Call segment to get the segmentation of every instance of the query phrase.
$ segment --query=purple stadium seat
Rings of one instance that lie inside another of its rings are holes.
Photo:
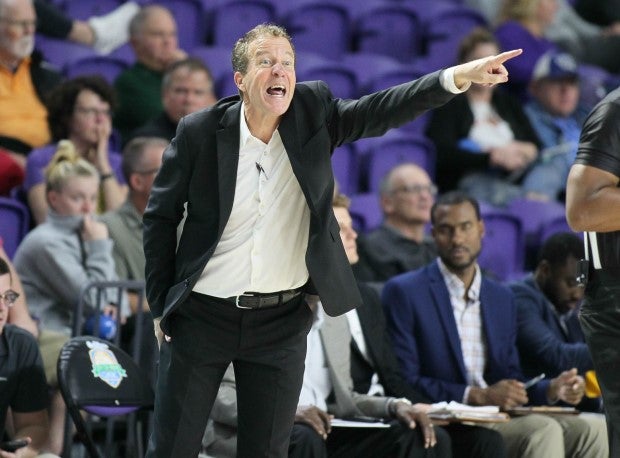
[[[229,52],[238,39],[249,30],[258,24],[265,22],[274,22],[276,15],[275,7],[270,1],[260,0],[218,0],[205,3],[207,10],[208,21],[210,32],[208,42],[215,46],[222,47],[228,47]]]
[[[372,81],[379,75],[390,71],[394,71],[401,68],[402,64],[396,59],[392,57],[375,53],[347,53],[341,60],[342,64],[344,65],[356,74],[357,83],[359,90],[363,94],[368,93]]]
[[[332,165],[335,178],[339,185],[341,192],[347,195],[350,195],[358,192],[359,188],[359,179],[356,173],[353,163],[356,159],[356,155],[352,144],[345,144],[335,149],[335,150],[332,156]]]
[[[232,88],[231,84],[234,85],[231,58],[231,48],[213,46],[200,46],[192,49],[189,53],[190,56],[201,59],[210,70],[215,84],[215,92],[218,97],[222,97],[238,93]]]
[[[95,56],[84,57],[66,64],[63,73],[69,79],[77,76],[86,75],[100,75],[106,79],[111,85],[121,72],[130,66],[123,60],[107,56]]]
[[[281,12],[280,21],[285,27],[293,39],[296,49],[311,52],[315,52],[332,59],[339,58],[349,50],[351,45],[351,34],[350,25],[351,19],[348,12],[348,8],[344,5],[345,1],[331,0],[298,0],[289,2],[287,6]]]
[[[104,15],[112,11],[124,2],[121,0],[98,0],[94,1],[76,0],[64,0],[62,3],[62,8],[67,15],[72,18],[84,20],[94,16]]]
[[[350,196],[351,201],[351,205],[349,210],[353,221],[353,225],[356,231],[360,233],[366,233],[380,225],[383,219],[383,215],[379,200],[379,197],[377,193],[366,193],[364,194],[357,194]]]
[[[342,98],[356,98],[360,95],[358,90],[356,73],[346,66],[336,62],[332,61],[313,62],[309,63],[304,57],[300,57],[296,67],[297,81],[306,81],[321,80],[327,83],[335,97]]]
[[[456,63],[458,47],[462,38],[474,28],[480,26],[488,26],[487,21],[481,13],[471,8],[451,2],[438,0],[419,0],[411,3],[412,7],[416,12],[423,26],[424,31],[422,41],[425,56],[432,57],[434,62],[440,67],[452,66]]]
[[[415,163],[425,170],[433,180],[435,167],[435,147],[430,140],[422,136],[395,130],[381,137],[366,139],[356,142],[362,169],[361,176],[366,178],[368,192],[375,192],[379,190],[381,179],[394,167],[402,163]]]
[[[542,227],[540,233],[540,246],[551,236],[557,233],[562,232],[570,232],[575,233],[583,239],[583,232],[576,232],[570,228],[566,219],[565,215],[561,215],[551,219],[545,222]]]
[[[16,199],[5,197],[0,197],[0,237],[3,241],[3,247],[9,257],[13,257],[21,240],[25,237],[29,229],[30,219],[28,207]]]
[[[527,199],[517,199],[509,203],[507,208],[508,212],[518,218],[521,222],[524,233],[526,237],[532,237],[539,239],[542,228],[551,221],[557,218],[565,218],[565,209],[564,205],[558,202],[545,202]]]
[[[404,62],[408,62],[421,53],[420,41],[422,29],[417,14],[410,6],[413,2],[397,3],[382,2],[384,3],[370,3],[360,7],[361,10],[354,19],[354,50],[362,52],[370,52],[388,55]]]
[[[170,10],[175,18],[177,25],[179,47],[186,51],[201,45],[206,44],[206,35],[205,31],[206,13],[203,4],[200,0],[167,0],[160,3]]]
[[[41,35],[36,35],[36,48],[42,52],[45,60],[58,67],[59,72],[63,70],[66,64],[83,57],[96,55],[95,51],[91,48],[87,46],[73,43],[68,41],[46,37]]]
[[[480,266],[501,281],[505,281],[519,278],[524,274],[525,240],[520,220],[516,217],[503,210],[495,210],[487,207],[481,209],[482,217],[485,227],[485,233],[482,243],[482,249],[478,261]]]

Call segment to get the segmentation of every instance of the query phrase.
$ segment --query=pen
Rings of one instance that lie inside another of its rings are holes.
[[[528,389],[545,378],[545,373],[541,373],[541,374],[529,380],[524,383],[524,388],[527,389]]]

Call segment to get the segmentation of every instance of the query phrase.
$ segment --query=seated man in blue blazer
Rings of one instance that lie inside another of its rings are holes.
[[[539,252],[537,265],[535,271],[524,279],[509,285],[514,294],[517,308],[517,342],[522,370],[527,377],[534,377],[542,372],[552,378],[568,368],[575,368],[583,376],[586,372],[594,369],[591,356],[578,320],[578,312],[585,289],[576,281],[578,261],[584,257],[583,241],[575,234],[568,232],[562,232],[553,235],[545,241]],[[600,398],[585,398],[578,406],[579,410],[600,411],[601,407]]]
[[[386,283],[382,298],[388,326],[400,365],[408,382],[434,402],[453,400],[471,405],[495,405],[504,410],[527,404],[552,404],[560,400],[574,405],[581,401],[584,391],[584,382],[575,369],[567,370],[554,379],[542,381],[526,390],[516,347],[516,308],[512,293],[508,288],[482,276],[477,261],[481,248],[484,226],[477,201],[458,191],[440,196],[431,211],[432,233],[440,258],[421,269],[397,276]],[[606,438],[598,424],[580,416],[555,417],[540,415],[529,415],[511,419],[508,423],[492,423],[488,425],[502,434],[510,456],[522,457],[607,456]]]

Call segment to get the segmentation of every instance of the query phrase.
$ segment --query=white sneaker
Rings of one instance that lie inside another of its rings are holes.
[[[128,41],[129,37],[129,23],[136,13],[140,10],[140,6],[134,1],[130,1],[121,5],[110,13],[102,16],[95,16],[88,19],[88,23],[93,30],[95,35],[95,41],[92,47],[100,54],[105,56]]]

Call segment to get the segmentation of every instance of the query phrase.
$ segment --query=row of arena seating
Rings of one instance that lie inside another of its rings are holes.
[[[420,58],[433,59],[436,68],[454,63],[457,42],[474,27],[487,24],[486,19],[477,11],[450,0],[372,0],[360,3],[346,0],[159,0],[172,11],[178,24],[179,43],[183,49],[188,50],[207,45],[230,49],[240,36],[255,25],[262,22],[274,22],[285,26],[293,38],[298,51],[315,53],[330,59],[338,59],[350,52],[368,52],[381,54],[395,58],[402,62],[411,62]],[[123,2],[116,0],[84,1],[80,0],[56,0],[57,4],[71,17],[82,19],[111,11]],[[69,48],[70,52],[59,53],[60,59],[88,51]],[[119,53],[113,53],[115,57],[123,58],[124,50]],[[151,0],[139,2],[147,4]]]

